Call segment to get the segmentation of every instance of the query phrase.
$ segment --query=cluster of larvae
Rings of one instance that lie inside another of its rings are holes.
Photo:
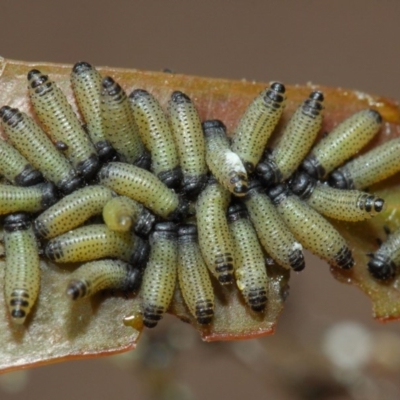
[[[213,279],[221,285],[237,285],[248,307],[257,312],[265,311],[268,299],[268,276],[266,265],[271,260],[285,268],[300,271],[304,268],[303,246],[333,266],[349,270],[354,264],[351,251],[342,237],[324,216],[358,222],[383,210],[384,200],[359,190],[398,171],[400,166],[392,160],[399,156],[399,138],[343,165],[343,163],[366,145],[379,130],[382,122],[379,113],[373,110],[363,110],[343,122],[312,148],[322,123],[323,93],[315,91],[300,105],[288,123],[273,149],[266,146],[281,116],[285,103],[285,87],[280,83],[272,83],[250,104],[229,140],[224,124],[218,120],[201,121],[195,106],[187,95],[178,91],[171,94],[166,115],[156,99],[148,91],[136,89],[128,97],[121,86],[110,77],[103,78],[96,69],[86,62],[79,62],[72,68],[71,83],[84,125],[78,119],[63,93],[49,77],[34,69],[28,73],[28,92],[36,119],[6,105],[0,109],[0,123],[6,140],[0,140],[0,172],[4,178],[0,188],[0,213],[3,217],[5,260],[5,297],[12,321],[22,324],[34,305],[38,295],[40,278],[39,254],[57,263],[84,263],[71,274],[65,293],[73,300],[90,296],[103,289],[115,289],[136,293],[141,299],[143,325],[154,328],[169,307],[177,281],[189,310],[199,324],[212,324],[214,309]],[[400,254],[398,240],[383,256],[378,251],[368,266],[375,277],[385,279],[392,268],[391,252],[395,248]]]

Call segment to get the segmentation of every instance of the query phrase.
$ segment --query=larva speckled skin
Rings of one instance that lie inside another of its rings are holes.
[[[345,240],[333,226],[321,215],[306,203],[290,192],[285,184],[280,184],[268,190],[268,194],[275,206],[278,212],[299,242],[306,248],[316,255],[325,260],[332,266],[344,269],[350,269],[354,264],[352,253]]]
[[[214,315],[214,294],[212,285],[208,270],[203,260],[198,242],[197,227],[193,224],[184,224],[179,227],[178,236],[179,249],[178,272],[179,285],[185,302],[191,313],[196,319],[199,324],[204,325],[211,323]]]
[[[237,264],[235,272],[236,283],[244,298],[249,307],[253,310],[259,312],[265,309],[267,301],[268,283],[268,279],[264,255],[255,230],[249,218],[246,208],[243,203],[234,203],[228,209],[228,218],[230,230],[235,243],[235,255]]]
[[[324,98],[322,92],[316,91],[310,94],[309,98],[305,100],[295,112],[285,128],[279,141],[272,151],[267,150],[261,162],[258,164],[256,169],[260,179],[267,185],[277,183],[287,179],[298,167],[310,150],[321,127],[323,116],[322,114]]]
[[[4,220],[4,236],[6,257],[5,276],[5,298],[12,320],[17,324],[23,324],[35,303],[39,293],[40,285],[40,267],[37,242],[31,226],[30,220],[28,214],[19,213],[7,215]]]
[[[91,262],[82,265],[69,276],[69,281],[66,292],[69,297],[73,300],[87,298],[102,290],[106,289],[121,290],[129,292],[136,292],[140,287],[143,272],[139,269],[133,267],[125,262],[118,260],[105,259]]]
[[[384,200],[374,195],[356,190],[342,190],[330,187],[317,181],[304,172],[300,172],[291,180],[290,185],[292,192],[316,210],[321,214],[335,219],[347,221],[360,221],[371,218],[384,209]]]
[[[389,235],[386,241],[382,243],[378,251],[373,254],[371,259],[368,263],[368,269],[371,275],[375,278],[383,281],[391,279],[395,277],[397,269],[400,264],[400,228],[389,234]]]
[[[142,301],[143,322],[146,327],[150,328],[155,327],[164,314],[167,310],[173,297],[177,276],[178,246],[176,225],[169,222],[156,224],[154,232],[150,236],[150,243],[151,247],[149,260],[145,269],[140,293]]]
[[[81,262],[104,258],[118,258],[129,263],[141,269],[146,263],[148,254],[148,243],[130,232],[122,233],[113,231],[103,224],[95,224],[93,225],[87,225],[68,232],[50,240],[47,244],[44,251],[45,255],[50,259],[60,263],[77,262]]]
[[[93,185],[78,190],[65,197],[38,216],[34,223],[35,233],[40,237],[47,239],[57,236],[81,225],[91,217],[95,215],[100,215],[106,203],[116,195],[110,189],[101,185]]]
[[[222,186],[223,186],[236,196],[240,197],[245,195],[247,191],[247,172],[239,156],[230,150],[229,140],[226,135],[226,129],[224,124],[218,120],[204,121],[202,125],[205,138],[206,148],[206,162],[210,170]]]
[[[129,197],[141,203],[155,213],[163,218],[174,220],[180,218],[186,214],[188,204],[171,189],[166,186],[152,173],[136,166],[118,162],[111,162],[103,167],[98,174],[99,182],[104,185],[110,188],[119,194]]]
[[[139,134],[144,144],[151,153],[151,170],[165,185],[171,188],[175,188],[179,186],[182,178],[182,172],[179,163],[179,159],[176,145],[166,116],[158,101],[148,92],[141,89],[137,89],[132,92],[129,97],[132,110],[139,130]]]
[[[301,166],[309,175],[317,179],[326,177],[331,171],[356,154],[377,134],[381,127],[382,123],[382,118],[378,111],[367,109],[354,114],[335,127],[330,133],[320,140],[303,162]]]
[[[280,265],[285,268],[291,268],[296,271],[300,271],[304,269],[305,265],[304,257],[301,244],[296,239],[276,210],[271,201],[265,193],[263,188],[260,182],[256,180],[249,181],[249,189],[247,194],[244,199],[249,215],[261,244],[270,257],[276,261]]]
[[[277,82],[273,83],[256,97],[246,110],[235,129],[232,139],[232,151],[236,153],[241,159],[248,173],[252,173],[261,158],[266,145],[269,138],[280,119],[285,105],[285,88],[283,84]]]
[[[82,181],[68,161],[55,147],[48,137],[34,120],[24,113],[16,109],[5,106],[0,109],[1,124],[10,141],[13,145],[36,169],[40,171],[46,179],[52,182],[64,193],[71,193],[82,185]]]
[[[334,187],[341,189],[364,189],[393,175],[400,171],[400,138],[395,138],[378,146],[366,153],[350,161],[343,166],[332,172],[329,178],[329,184]]]
[[[52,183],[44,183],[33,186],[27,187],[17,187],[9,185],[0,184],[0,215],[4,215],[12,213],[20,212],[35,213],[40,211],[46,209],[56,203],[58,199],[55,187]]]
[[[150,155],[145,148],[140,138],[137,125],[126,94],[119,84],[110,77],[107,77],[102,80],[102,89],[100,98],[101,102],[102,121],[104,129],[104,135],[116,151],[121,161],[136,165],[136,166],[147,169],[150,167]]]
[[[33,168],[31,164],[12,146],[4,140],[0,139],[0,174],[4,176],[9,181],[18,186],[31,186],[39,183],[43,181],[43,177],[41,173]]]
[[[200,119],[197,110],[189,97],[180,91],[176,91],[172,93],[168,106],[169,121],[174,138],[178,151],[180,164],[183,176],[182,187],[182,192],[191,197],[196,197],[204,186],[207,180],[207,167],[205,159],[205,144]]]
[[[132,199],[125,196],[118,196],[108,201],[103,208],[103,218],[106,225],[113,230],[123,232],[133,229],[138,234],[142,236],[146,236],[150,233],[155,221],[155,216],[151,213],[141,204]]]
[[[97,153],[87,134],[86,134],[65,95],[60,88],[45,75],[39,71],[34,69],[28,73],[28,89],[31,102],[36,115],[47,133],[55,144],[58,149],[62,151],[70,161],[77,172],[85,178],[89,179],[95,174],[99,167],[99,161]]]
[[[115,151],[109,142],[105,139],[100,103],[100,95],[102,87],[102,78],[99,72],[87,62],[79,62],[74,65],[71,74],[71,84],[74,94],[76,100],[86,126],[86,129],[95,147],[100,158],[103,162],[110,160],[115,156]]]
[[[231,197],[229,191],[217,182],[214,178],[210,178],[206,187],[199,195],[196,205],[196,209],[198,228],[198,234],[200,247],[203,258],[208,268],[221,284],[231,284],[233,281],[233,275],[236,264],[234,256],[234,243],[229,228],[226,217],[226,213]]]

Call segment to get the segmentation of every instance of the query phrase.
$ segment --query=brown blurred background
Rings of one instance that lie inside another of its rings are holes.
[[[41,1],[29,2],[2,0],[0,10],[0,55],[12,59],[69,63],[85,60],[93,64],[153,70],[171,69],[175,72],[215,77],[264,81],[279,80],[288,84],[309,82],[350,88],[400,99],[400,23],[400,1],[296,1],[269,2],[260,0],[236,1],[188,1],[180,0],[158,1]],[[204,344],[191,328],[168,317],[156,331],[144,336],[136,351],[117,357],[57,364],[0,377],[0,399],[69,399],[73,398],[120,399],[215,399],[219,398],[242,399],[398,399],[400,395],[398,378],[400,370],[400,331],[398,322],[382,326],[372,320],[370,303],[366,296],[353,287],[348,287],[333,280],[326,264],[310,256],[306,270],[291,278],[291,292],[275,336],[246,342]]]

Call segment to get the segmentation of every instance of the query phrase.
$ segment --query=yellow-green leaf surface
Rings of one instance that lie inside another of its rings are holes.
[[[92,299],[72,303],[65,295],[66,280],[71,269],[48,263],[42,262],[42,276],[40,296],[33,312],[22,327],[14,326],[8,316],[4,302],[3,291],[0,291],[0,371],[3,371],[68,359],[99,356],[132,349],[141,335],[137,321],[130,326],[129,318],[123,323],[124,318],[139,315],[139,299],[116,296],[97,295]],[[248,103],[267,85],[260,83],[204,78],[174,74],[105,68],[98,68],[104,76],[111,75],[128,92],[136,88],[143,88],[153,93],[164,107],[174,89],[184,91],[192,98],[198,108],[202,119],[218,118],[225,122],[230,134]],[[270,278],[268,310],[260,316],[248,310],[236,288],[227,289],[216,286],[216,308],[214,323],[205,329],[197,326],[187,309],[177,289],[170,311],[184,321],[192,323],[205,341],[243,339],[256,337],[273,333],[287,293],[289,274],[280,268],[271,266],[268,271]],[[385,285],[373,281],[366,271],[366,251],[376,250],[375,238],[383,236],[383,222],[393,228],[399,225],[398,205],[396,201],[399,197],[397,179],[380,185],[378,192],[387,199],[388,207],[384,215],[362,224],[336,224],[349,241],[356,259],[356,266],[352,272],[333,271],[335,278],[358,286],[372,298],[375,318],[384,319],[399,318],[400,306],[397,281]],[[364,108],[376,108],[385,120],[384,129],[371,146],[399,135],[400,112],[396,104],[386,99],[348,90],[308,85],[287,87],[288,100],[283,119],[277,130],[277,134],[299,103],[307,97],[311,90],[323,90],[325,97],[325,114],[323,131],[329,131],[343,119]],[[40,63],[25,63],[0,59],[0,106],[7,104],[32,114],[27,94],[27,71],[36,68],[49,75],[60,86],[76,109],[69,81],[71,66]],[[4,270],[3,263],[0,272],[0,286],[3,287]]]

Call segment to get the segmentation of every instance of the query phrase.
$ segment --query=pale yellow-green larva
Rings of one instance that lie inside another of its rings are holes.
[[[48,239],[54,237],[80,226],[91,217],[97,215],[101,215],[105,204],[115,196],[115,193],[107,187],[100,185],[93,185],[78,190],[68,195],[39,215],[35,221],[34,226],[35,231],[38,236]]]
[[[334,128],[328,135],[321,139],[302,163],[302,169],[311,176],[318,179],[326,177],[329,173],[351,157],[357,154],[378,132],[382,125],[382,118],[378,111],[370,109],[357,112]]]
[[[283,111],[285,104],[285,88],[283,84],[275,82],[263,91],[253,101],[248,107],[243,115],[234,131],[231,148],[241,159],[248,173],[254,172],[256,166],[260,160],[268,140],[274,129],[278,123]]]
[[[178,270],[179,285],[184,299],[192,315],[196,319],[199,324],[204,325],[211,323],[214,315],[214,294],[212,285],[208,270],[203,260],[198,242],[197,227],[193,224],[184,224],[179,227],[178,236],[179,249]]]
[[[151,153],[151,171],[168,187],[175,188],[179,186],[182,178],[182,172],[179,163],[179,158],[177,148],[166,116],[158,101],[148,92],[142,89],[137,89],[132,92],[129,97],[130,102],[138,129],[139,134],[146,147]]]
[[[204,121],[202,125],[205,138],[206,148],[206,162],[211,171],[221,185],[230,191],[234,195],[238,197],[244,196],[247,191],[247,173],[243,164],[238,155],[231,151],[228,138],[227,139],[225,125],[219,120]]]
[[[266,151],[262,160],[257,166],[257,172],[259,177],[264,183],[269,184],[277,183],[287,179],[298,167],[310,150],[321,127],[323,118],[322,114],[324,98],[322,92],[316,91],[310,94],[309,98],[305,100],[295,112],[285,128],[279,141],[275,147]]]
[[[8,215],[4,221],[4,237],[6,258],[5,277],[5,299],[13,322],[17,324],[23,324],[35,303],[39,293],[40,283],[40,268],[37,242],[31,226],[30,218],[27,214],[21,213]]]
[[[149,260],[145,269],[140,294],[142,301],[143,323],[146,327],[151,328],[155,327],[168,308],[172,299],[175,287],[177,275],[178,247],[176,225],[170,222],[156,224],[154,232],[150,236],[150,245],[151,247]]]
[[[205,262],[210,271],[218,280],[223,285],[232,283],[235,266],[234,244],[227,221],[226,214],[231,197],[229,191],[217,182],[214,178],[210,178],[205,189],[201,193],[196,204],[196,214],[199,242],[202,255]]]
[[[273,202],[278,212],[299,242],[314,254],[325,260],[332,266],[344,269],[349,269],[353,267],[354,263],[352,253],[345,240],[339,233],[327,220],[311,207],[288,190],[286,184],[280,184],[269,190],[269,196]]]
[[[33,68],[28,74],[28,92],[34,112],[44,128],[45,132],[49,135],[56,147],[65,154],[76,171],[85,178],[89,179],[95,174],[99,167],[99,162],[97,153],[92,143],[80,123],[65,95],[60,88],[45,75]]]
[[[5,106],[0,109],[1,125],[9,140],[16,149],[31,163],[33,167],[40,171],[47,180],[53,182],[63,193],[69,193],[77,189],[82,183],[81,179],[68,161],[56,148],[48,137],[36,122],[30,117],[17,109]]]

